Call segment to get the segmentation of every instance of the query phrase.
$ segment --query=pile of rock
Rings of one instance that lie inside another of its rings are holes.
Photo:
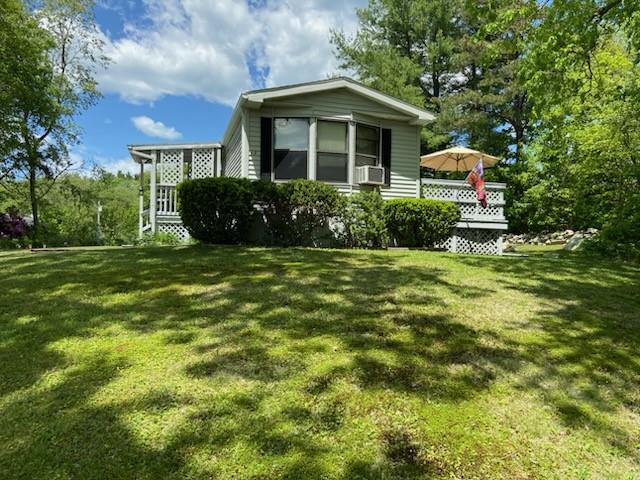
[[[598,234],[598,229],[590,228],[580,231],[576,231],[569,229],[563,231],[544,233],[508,234],[504,237],[504,251],[513,251],[517,245],[565,245],[565,249],[570,250],[574,250],[578,249],[584,240],[592,237]]]

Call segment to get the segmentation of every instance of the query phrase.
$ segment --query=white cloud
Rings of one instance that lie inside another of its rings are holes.
[[[291,83],[324,78],[338,69],[329,40],[331,28],[354,32],[357,23],[354,8],[363,4],[365,0],[268,0],[264,6],[252,9],[245,0],[145,0],[145,17],[137,24],[127,24],[124,38],[112,40],[106,37],[107,54],[113,60],[110,68],[100,76],[100,84],[103,91],[116,93],[129,102],[152,102],[166,95],[192,95],[228,105],[234,104],[240,92],[256,86],[250,74],[250,64],[255,64],[259,68],[268,67],[269,72],[264,80],[267,85]]]
[[[119,172],[126,173],[135,174],[139,173],[140,168],[139,164],[135,163],[130,157],[121,159],[113,159],[101,157],[96,157],[96,164],[103,168],[109,172],[115,174]]]
[[[159,121],[155,121],[151,118],[146,116],[131,117],[132,122],[137,129],[148,136],[171,140],[182,138],[182,134],[172,127],[168,127]]]

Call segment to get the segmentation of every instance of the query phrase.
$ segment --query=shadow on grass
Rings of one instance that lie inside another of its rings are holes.
[[[317,438],[340,429],[346,414],[344,402],[332,395],[332,385],[343,381],[369,391],[393,390],[425,399],[456,402],[488,389],[502,372],[514,371],[523,361],[538,366],[538,377],[529,377],[520,387],[540,391],[541,383],[550,379],[569,389],[588,380],[594,387],[586,401],[592,411],[609,409],[608,399],[598,398],[598,382],[614,378],[612,396],[623,402],[638,402],[623,384],[638,385],[638,301],[632,290],[639,277],[637,271],[595,267],[570,261],[484,259],[462,257],[455,262],[505,273],[504,286],[547,299],[548,310],[540,313],[540,328],[549,335],[544,345],[523,345],[505,337],[483,342],[488,333],[457,321],[448,308],[442,293],[458,298],[491,295],[491,286],[452,285],[440,269],[402,261],[403,257],[373,252],[190,247],[184,248],[50,254],[0,260],[5,273],[0,278],[0,424],[12,427],[0,436],[0,469],[10,473],[7,477],[41,477],[44,471],[51,477],[102,478],[102,472],[113,478],[178,478],[188,473],[188,461],[199,449],[222,451],[241,444],[255,452],[257,463],[297,453],[305,460],[283,463],[277,477],[313,478],[328,474],[322,461],[328,446]],[[216,406],[199,407],[160,449],[146,446],[129,431],[122,418],[141,410],[147,412],[187,401],[162,392],[144,399],[129,399],[98,406],[89,400],[97,391],[127,371],[126,359],[96,358],[80,369],[51,345],[59,341],[100,335],[113,324],[143,335],[163,331],[165,345],[182,345],[192,354],[184,370],[185,381],[246,382],[246,393],[233,395]],[[348,465],[345,478],[374,478],[388,474],[407,478],[431,473],[430,469],[388,461],[370,464],[363,460]],[[612,428],[587,417],[581,405],[565,398],[547,398],[567,422],[584,421],[603,429]],[[295,389],[304,399],[304,404],[269,411],[271,398],[280,390]],[[318,374],[313,364],[314,355],[331,352],[349,360]],[[64,372],[63,380],[48,389],[38,385],[50,372]],[[620,308],[604,311],[596,293],[624,303]],[[601,284],[574,280],[582,277],[600,274]],[[564,372],[562,363],[576,367]],[[432,308],[444,313],[427,314]]]
[[[540,308],[536,313],[535,322],[531,327],[542,332],[539,342],[519,343],[503,338],[503,343],[507,348],[518,349],[520,358],[535,368],[520,380],[519,388],[539,392],[569,428],[585,428],[598,431],[612,446],[640,461],[640,452],[635,445],[637,440],[610,421],[608,414],[615,414],[620,405],[626,407],[640,415],[640,267],[614,262],[606,263],[581,256],[560,258],[512,259],[460,257],[458,261],[468,266],[489,269],[499,276],[503,285],[511,291],[535,296],[539,301]]]

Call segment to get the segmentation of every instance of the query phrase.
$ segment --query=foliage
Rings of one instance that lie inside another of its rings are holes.
[[[600,258],[534,256],[506,259],[417,251],[375,251],[197,246],[191,247],[136,248],[47,253],[0,253],[0,470],[3,480],[73,478],[90,480],[214,478],[369,479],[574,479],[578,478],[623,479],[640,478],[640,461],[634,441],[638,436],[640,268]]]
[[[384,208],[384,201],[378,191],[354,193],[345,200],[338,218],[343,227],[338,234],[346,246],[352,248],[386,248],[389,241]]]
[[[259,206],[259,211],[263,218],[266,236],[259,241],[268,244],[286,246],[295,245],[297,241],[295,231],[294,207],[291,197],[291,188],[279,183],[265,180],[258,180],[253,183],[255,201]]]
[[[640,203],[640,196],[637,192],[631,195],[632,200],[611,215],[608,221],[604,225],[599,235],[586,243],[585,248],[586,252],[592,252],[611,257],[615,257],[640,262],[640,209],[637,208]]]
[[[9,77],[7,83],[11,88],[12,101],[2,122],[8,135],[0,134],[0,151],[5,153],[4,173],[0,178],[25,179],[29,182],[28,195],[33,222],[34,239],[40,236],[40,202],[49,193],[50,185],[73,165],[67,149],[78,141],[79,131],[75,122],[76,117],[99,98],[95,76],[98,70],[107,64],[103,52],[103,41],[92,16],[93,3],[88,0],[46,0],[34,3],[32,12],[27,12],[20,2],[20,11],[12,8],[8,21],[0,23],[0,43],[6,43],[1,48],[12,52],[7,56],[12,58],[10,69],[0,72],[1,77]],[[24,41],[24,45],[15,47],[28,53],[24,58],[9,50]],[[7,5],[16,7],[17,2],[11,0]],[[49,182],[38,182],[43,177]]]
[[[29,226],[27,221],[23,217],[19,215],[18,211],[15,207],[11,207],[5,212],[0,214],[0,239],[16,239],[25,236],[29,233]]]
[[[276,183],[265,181],[254,182],[255,200],[260,204],[265,223],[267,234],[267,243],[285,246],[296,245],[319,245],[329,234],[329,221],[338,214],[343,199],[334,187],[323,182],[299,179],[284,183]]]
[[[100,169],[96,169],[89,175],[66,174],[53,184],[46,184],[47,180],[41,178],[39,188],[51,189],[41,205],[41,220],[40,243],[50,246],[119,245],[133,243],[137,236],[138,220],[138,188],[139,180],[130,175],[121,173],[112,174]],[[29,212],[29,204],[27,196],[22,193],[28,191],[28,184],[24,181],[15,181],[8,192],[0,189],[0,210],[15,203],[20,212]],[[100,228],[97,222],[97,206],[102,205]]]
[[[358,10],[360,27],[354,37],[347,37],[344,33],[334,32],[332,37],[342,68],[355,72],[364,83],[418,105],[439,112],[435,122],[423,131],[424,150],[431,151],[439,149],[451,142],[468,143],[489,153],[507,155],[512,151],[507,147],[512,145],[517,160],[529,129],[530,103],[518,75],[518,66],[526,48],[525,43],[538,9],[535,0],[503,0],[491,2],[469,2],[461,0],[421,0],[410,2],[402,0],[371,0],[367,7]]]
[[[619,35],[601,38],[601,44],[592,54],[590,72],[583,71],[581,66],[574,69],[572,77],[573,84],[581,87],[574,92],[566,95],[558,103],[544,110],[537,137],[532,143],[527,156],[527,169],[517,177],[525,186],[522,196],[514,199],[511,220],[515,219],[523,225],[522,229],[534,230],[568,228],[581,229],[592,227],[600,228],[607,224],[614,230],[616,221],[622,221],[620,228],[624,229],[624,217],[619,212],[630,212],[637,201],[634,195],[628,195],[640,189],[640,168],[637,163],[640,149],[640,83],[638,79],[640,70],[626,40]]]
[[[135,244],[139,246],[176,246],[185,243],[177,235],[167,232],[163,232],[151,233],[147,232],[143,235],[142,239],[136,240]]]
[[[416,247],[431,247],[448,237],[460,216],[457,204],[450,202],[426,199],[409,198],[405,199],[395,199],[387,201],[384,208],[388,230],[392,238],[401,246]]]
[[[338,214],[343,198],[334,187],[326,183],[319,181],[299,179],[288,182],[281,185],[290,203],[293,207],[293,240],[295,245],[316,245],[329,235],[329,221]]]
[[[225,177],[199,179],[187,180],[179,184],[177,188],[178,198],[178,206],[183,224],[193,238],[207,243],[224,244],[232,244],[246,242],[254,211],[254,193],[251,180]]]

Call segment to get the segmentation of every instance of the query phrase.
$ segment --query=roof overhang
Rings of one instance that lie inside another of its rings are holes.
[[[435,116],[430,112],[378,91],[346,77],[338,78],[252,91],[241,94],[235,107],[224,135],[224,142],[228,142],[228,136],[240,119],[242,107],[253,109],[260,109],[265,101],[306,94],[326,91],[344,88],[390,108],[408,118],[408,124],[424,126],[434,120]]]
[[[152,162],[154,158],[150,152],[162,150],[171,150],[209,148],[221,148],[221,143],[180,143],[178,144],[136,144],[128,145],[129,152],[133,160],[138,163],[148,163]]]

